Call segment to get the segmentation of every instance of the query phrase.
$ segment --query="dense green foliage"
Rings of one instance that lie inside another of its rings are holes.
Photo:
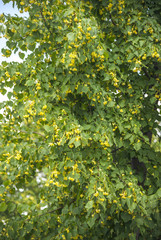
[[[12,53],[18,52],[22,62],[2,62],[0,68],[0,92],[6,95],[7,87],[11,88],[7,101],[0,104],[3,113],[0,118],[0,240],[19,239],[68,240],[72,239],[95,240],[113,239],[120,240],[131,239],[161,239],[161,154],[152,139],[158,138],[159,123],[161,119],[159,112],[161,96],[161,24],[160,19],[161,5],[158,1],[124,0],[92,0],[86,1],[64,0],[14,0],[21,12],[28,12],[29,16],[25,18],[1,14],[0,19],[1,24],[0,29],[2,35],[7,39],[6,48],[2,50],[3,55],[9,58]],[[4,4],[11,1],[3,0]]]

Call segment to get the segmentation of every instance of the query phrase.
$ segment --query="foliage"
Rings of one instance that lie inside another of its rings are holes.
[[[160,225],[161,219],[161,156],[160,151],[155,151],[155,144],[152,144],[152,137],[157,138],[161,117],[159,113],[161,96],[161,28],[159,15],[161,8],[157,1],[111,0],[92,0],[86,1],[64,0],[16,0],[12,2],[17,5],[21,12],[29,12],[29,17],[24,18],[2,14],[0,18],[1,23],[0,30],[2,35],[7,39],[6,48],[1,50],[4,56],[9,57],[13,53],[18,52],[22,62],[2,62],[0,68],[0,78],[1,94],[8,94],[8,100],[0,104],[3,114],[0,115],[1,146],[0,151],[0,239],[41,239],[45,240],[58,239],[76,239],[91,240],[114,239],[118,240],[131,239],[161,239]],[[3,0],[4,4],[10,0]],[[13,90],[7,92],[8,87]]]

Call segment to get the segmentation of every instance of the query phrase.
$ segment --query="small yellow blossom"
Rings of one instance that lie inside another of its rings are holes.
[[[99,195],[98,191],[93,195],[96,197],[100,196]]]

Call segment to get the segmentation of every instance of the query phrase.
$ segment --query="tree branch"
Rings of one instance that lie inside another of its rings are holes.
[[[144,66],[143,68],[142,68],[147,78],[150,80],[151,78],[147,71],[146,70]]]
[[[111,151],[111,153],[114,153],[123,148],[124,147],[119,147],[121,148],[117,148]]]
[[[112,24],[113,22],[113,25],[117,26],[117,25],[113,20],[112,15],[110,13],[110,17]]]
[[[47,137],[46,136],[40,133],[33,131],[35,132],[31,132],[38,135],[39,135],[43,137]],[[20,130],[20,132],[25,133],[29,134],[28,133],[28,132],[23,130]]]

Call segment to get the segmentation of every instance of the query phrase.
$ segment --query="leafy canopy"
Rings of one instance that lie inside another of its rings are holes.
[[[158,1],[108,0],[91,0],[87,1],[61,0],[13,0],[21,12],[28,12],[29,16],[25,18],[1,14],[0,19],[1,24],[0,29],[1,35],[7,39],[6,46],[2,51],[3,55],[9,58],[12,53],[18,53],[23,62],[2,62],[0,68],[0,93],[8,95],[8,100],[0,104],[3,114],[0,115],[0,215],[0,239],[41,239],[45,240],[58,239],[81,239],[86,240],[119,239],[160,239],[161,235],[160,225],[161,217],[161,154],[155,150],[153,140],[158,134],[161,117],[159,113],[161,96],[161,27],[160,17],[161,7]],[[3,0],[4,4],[11,1]]]

